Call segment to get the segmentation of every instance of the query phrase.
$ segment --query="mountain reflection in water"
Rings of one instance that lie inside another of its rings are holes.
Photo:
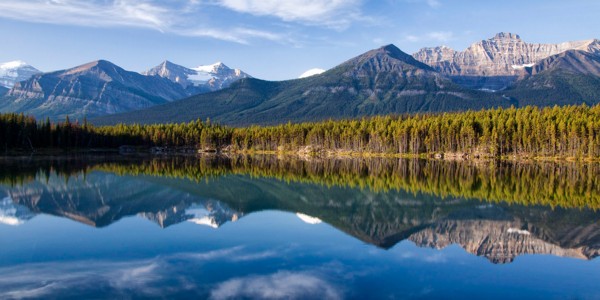
[[[166,227],[186,221],[215,228],[259,211],[272,210],[291,212],[307,223],[315,224],[322,221],[364,242],[388,249],[407,239],[418,246],[440,249],[456,243],[470,253],[484,257],[494,263],[510,263],[521,254],[546,254],[584,259],[593,259],[600,254],[600,214],[596,212],[600,197],[597,165],[569,163],[532,163],[492,162],[480,163],[393,159],[353,159],[307,160],[269,156],[243,157],[155,157],[70,157],[50,159],[3,159],[2,166],[0,196],[5,195],[0,205],[0,222],[10,225],[18,225],[28,221],[36,214],[46,214],[68,218],[95,227],[108,226],[128,216],[136,215]]]

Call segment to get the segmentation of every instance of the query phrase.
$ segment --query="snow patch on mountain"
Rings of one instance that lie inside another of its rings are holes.
[[[304,78],[316,75],[318,75],[326,71],[326,70],[319,68],[314,68],[310,69],[301,74],[298,78]]]
[[[530,68],[534,66],[536,64],[534,63],[530,63],[528,64],[516,65],[512,65],[512,67],[514,70],[518,70],[526,68]]]

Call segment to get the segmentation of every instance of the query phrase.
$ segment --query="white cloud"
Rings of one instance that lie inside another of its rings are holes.
[[[331,0],[327,1],[317,0],[218,0],[219,5],[238,12],[251,14],[258,16],[273,16],[285,21],[292,21],[325,26],[339,29],[343,29],[349,26],[351,22],[362,18],[359,12],[359,7],[362,1],[360,0]]]
[[[342,299],[342,295],[338,288],[325,280],[313,274],[306,272],[296,272],[282,271],[270,275],[252,276],[231,279],[219,284],[215,289],[211,291],[211,299],[230,299],[249,298],[272,299],[305,299],[309,298],[330,299]]]
[[[18,299],[25,298],[44,298],[52,295],[105,288],[109,287],[113,291],[117,293],[124,291],[134,291],[147,296],[160,296],[160,288],[154,287],[156,282],[162,280],[165,275],[159,273],[160,269],[159,264],[164,268],[164,262],[148,260],[126,262],[100,261],[82,261],[41,263],[0,268],[1,273],[11,275],[0,277],[0,298]]]
[[[454,39],[454,36],[452,32],[444,31],[439,31],[435,32],[431,32],[427,34],[427,37],[432,40],[443,42],[446,42],[451,40]]]
[[[172,13],[166,8],[162,7],[143,1],[117,0],[105,3],[96,3],[92,1],[68,0],[57,0],[49,1],[39,0],[29,1],[8,0],[0,2],[0,17],[44,23],[59,24],[82,25],[96,27],[119,26],[144,27],[163,30],[169,27],[169,20],[168,16]]]
[[[206,20],[197,20],[198,7],[202,4],[197,0],[171,2],[171,6],[166,6],[163,2],[144,0],[137,1],[131,0],[92,1],[76,0],[34,0],[30,1],[14,0],[1,0],[0,5],[0,17],[30,22],[93,27],[129,27],[153,29],[161,32],[194,37],[205,37],[245,44],[249,44],[251,39],[259,39],[280,42],[286,42],[285,37],[279,34],[250,28],[239,27],[222,27],[206,25]],[[173,6],[174,2],[179,4]]]
[[[437,8],[441,6],[441,2],[437,0],[426,0],[426,2],[429,6],[433,8]]]
[[[404,0],[405,2],[412,3],[420,3],[425,4],[432,8],[437,8],[441,7],[442,3],[438,0]]]
[[[281,255],[286,249],[267,250],[260,252],[254,252],[244,251],[244,247],[232,247],[197,253],[180,253],[152,258],[126,261],[99,260],[81,261],[61,261],[42,263],[23,264],[18,266],[0,267],[0,273],[6,276],[0,276],[0,299],[43,298],[53,295],[75,295],[92,291],[111,294],[117,296],[108,298],[124,298],[119,296],[134,294],[140,297],[164,297],[165,290],[180,291],[197,289],[193,279],[179,269],[180,265],[197,266],[216,261],[234,264],[241,261],[258,261]],[[326,287],[325,283],[300,276],[288,276],[284,278],[299,279],[299,283],[289,287],[290,293],[297,292],[297,287],[322,286]],[[273,279],[274,286],[283,286],[283,282]]]

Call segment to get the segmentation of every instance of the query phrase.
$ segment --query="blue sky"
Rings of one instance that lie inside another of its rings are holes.
[[[328,0],[117,0],[0,0],[0,35],[3,41],[0,51],[0,62],[21,59],[44,71],[63,69],[98,59],[107,59],[129,70],[141,71],[158,64],[165,59],[189,67],[221,61],[230,66],[239,68],[258,78],[277,80],[294,78],[309,68],[329,68],[370,49],[392,43],[407,53],[413,53],[422,47],[443,45],[462,50],[475,41],[489,38],[501,31],[518,33],[527,42],[549,43],[596,38],[600,38],[600,0],[512,0],[502,1],[460,0]]]

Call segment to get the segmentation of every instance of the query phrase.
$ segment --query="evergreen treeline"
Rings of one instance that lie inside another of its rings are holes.
[[[467,153],[489,156],[504,156],[508,155],[527,156],[597,158],[600,154],[600,106],[589,107],[585,105],[547,108],[542,109],[534,107],[484,110],[434,115],[388,116],[354,120],[331,121],[316,123],[289,124],[272,127],[254,127],[235,129],[232,135],[232,146],[237,149],[273,150],[294,150],[301,146],[310,145],[324,149],[379,153],[403,154],[444,153]]]
[[[0,115],[0,143],[5,149],[20,148],[29,149],[55,147],[67,148],[78,147],[116,147],[122,145],[167,146],[189,146],[198,148],[225,149],[232,151],[297,151],[311,145],[311,149],[409,155],[441,153],[467,154],[499,157],[511,155],[521,156],[570,157],[594,159],[600,157],[600,104],[592,107],[583,105],[547,108],[530,107],[446,113],[433,115],[425,114],[365,118],[358,120],[344,120],[294,124],[289,123],[270,127],[253,126],[244,128],[231,128],[200,121],[177,124],[143,125],[121,125],[97,127],[68,122],[52,124],[48,121],[40,123],[29,117],[14,114]]]
[[[228,143],[232,129],[199,120],[183,124],[131,125],[121,125],[96,127],[88,124],[85,120],[82,125],[78,122],[71,122],[67,116],[65,122],[51,123],[47,118],[45,122],[38,122],[32,117],[21,114],[0,114],[0,146],[6,151],[14,149],[21,149],[32,150],[42,148],[61,148],[65,149],[82,148],[115,148],[122,145],[143,146],[193,146],[210,145],[216,147]]]

